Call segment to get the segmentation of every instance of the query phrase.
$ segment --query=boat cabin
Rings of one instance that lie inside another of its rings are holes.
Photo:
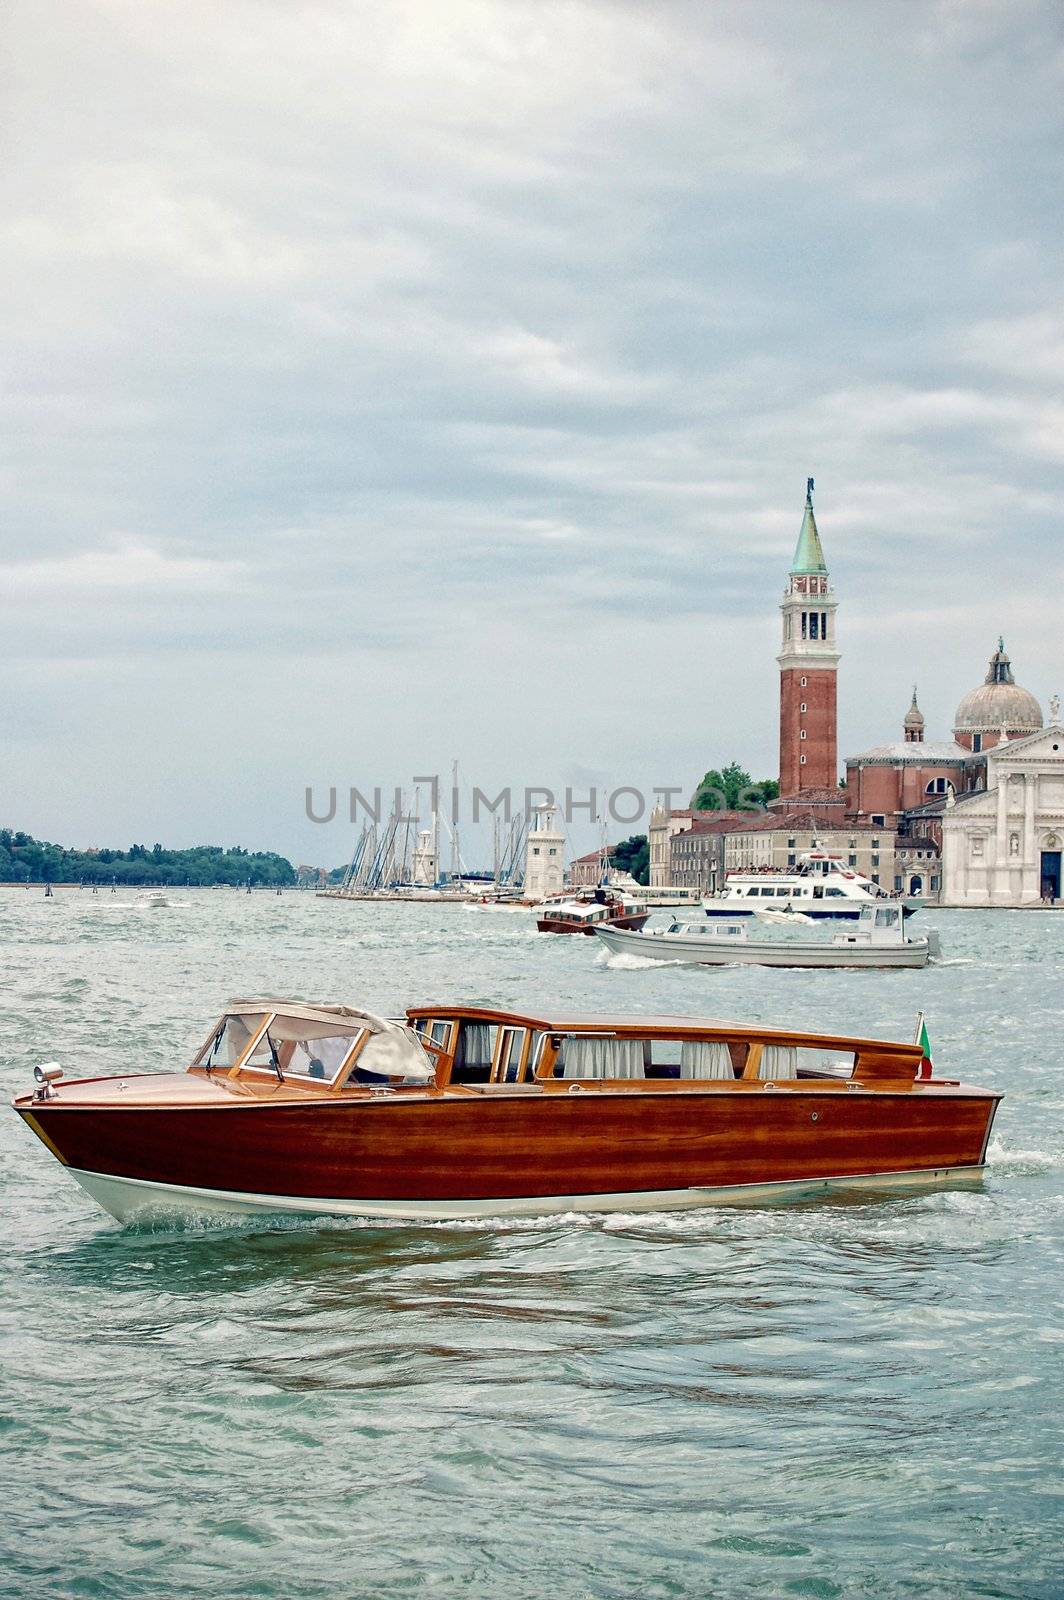
[[[791,1083],[837,1085],[841,1079],[863,1085],[879,1079],[912,1083],[922,1071],[923,1052],[915,1045],[817,1035],[686,1018],[534,1017],[477,1008],[410,1009],[408,1020],[437,1064],[436,1083],[439,1089],[483,1091],[502,1088],[571,1092],[582,1085],[663,1091],[692,1087],[693,1081],[737,1088]]]
[[[260,1095],[429,1093],[446,1094],[577,1092],[581,1087],[668,1093],[699,1085],[745,1090],[775,1086],[868,1086],[879,1080],[911,1085],[924,1070],[919,1046],[686,1018],[620,1017],[514,1013],[468,1006],[413,1007],[401,1023],[343,1006],[308,1006],[275,1000],[233,1002],[200,1048],[188,1071],[234,1092]]]

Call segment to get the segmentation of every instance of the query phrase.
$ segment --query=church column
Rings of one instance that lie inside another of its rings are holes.
[[[1025,789],[1024,800],[1024,817],[1022,851],[1023,870],[1021,897],[1026,900],[1037,900],[1040,896],[1040,862],[1036,846],[1035,809],[1037,775],[1028,771],[1024,776]]]
[[[1003,771],[998,773],[996,831],[992,880],[988,883],[989,899],[1009,900],[1008,873],[1008,777]]]

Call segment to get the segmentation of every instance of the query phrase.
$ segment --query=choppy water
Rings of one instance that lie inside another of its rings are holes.
[[[985,1185],[977,1191],[751,1210],[429,1227],[257,1223],[205,1232],[125,1233],[92,1205],[8,1112],[0,1118],[4,1178],[0,1313],[0,1596],[150,1597],[506,1596],[506,1600],[782,1596],[1052,1597],[1064,1593],[1061,1443],[1064,1253],[1064,916],[1054,913],[932,913],[949,961],[924,973],[809,973],[602,966],[591,941],[538,937],[522,917],[445,907],[344,905],[306,897],[191,891],[171,910],[140,911],[106,896],[0,890],[0,1085],[6,1097],[28,1086],[34,1061],[58,1057],[69,1074],[181,1065],[230,993],[266,991],[394,1009],[414,1000],[452,996],[505,1004],[546,997],[570,1007],[721,1014],[909,1037],[916,1009],[927,1011],[939,1070],[1005,1089]]]

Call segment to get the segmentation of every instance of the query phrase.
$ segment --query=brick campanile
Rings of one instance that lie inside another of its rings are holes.
[[[838,784],[836,679],[839,657],[836,646],[836,600],[833,594],[813,511],[813,479],[809,479],[803,520],[781,608],[783,623],[782,649],[777,658],[781,673],[780,704],[780,797],[793,796],[806,789],[835,790]]]

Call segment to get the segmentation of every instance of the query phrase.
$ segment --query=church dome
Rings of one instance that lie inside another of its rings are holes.
[[[996,733],[1004,727],[1011,734],[1024,734],[1042,729],[1043,723],[1042,711],[1035,697],[1027,690],[1016,684],[1003,642],[999,639],[998,649],[990,659],[988,672],[983,684],[964,696],[957,709],[954,726],[955,734]]]

